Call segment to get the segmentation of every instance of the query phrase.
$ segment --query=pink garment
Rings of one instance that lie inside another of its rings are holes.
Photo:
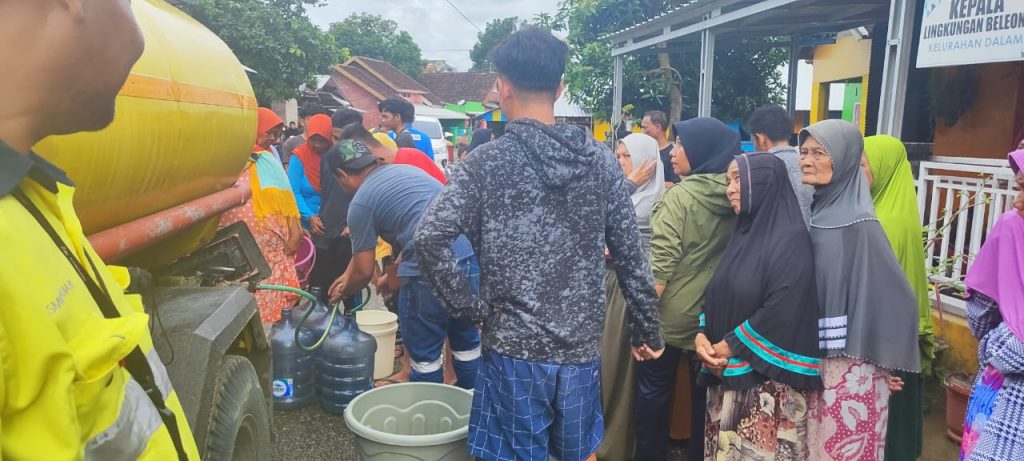
[[[284,217],[276,215],[267,217],[258,224],[254,214],[252,201],[248,200],[245,204],[225,212],[220,219],[219,226],[224,227],[239,221],[244,221],[253,235],[272,272],[271,276],[263,281],[264,284],[282,285],[299,288],[299,282],[294,263],[294,258],[286,255],[285,251],[289,230],[287,221]],[[261,290],[254,293],[262,322],[268,324],[274,323],[279,320],[282,308],[294,305],[299,295],[278,291]],[[238,181],[248,184],[250,180],[251,168],[246,167]]]
[[[846,357],[821,359],[821,376],[826,390],[808,395],[808,442],[811,460],[822,461],[880,461],[884,459],[885,445],[885,435],[887,431],[890,391],[888,385],[889,372],[868,362]]]
[[[974,261],[965,280],[966,285],[972,290],[983,293],[998,303],[1000,313],[1007,326],[1019,339],[1024,340],[1024,219],[1016,209],[1011,209],[1000,217],[988,235],[985,242]],[[1020,172],[1020,167],[1024,167],[1024,149],[1010,153],[1010,163],[1015,172]]]

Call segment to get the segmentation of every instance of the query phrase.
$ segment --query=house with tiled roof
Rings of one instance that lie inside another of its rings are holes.
[[[418,76],[418,81],[436,95],[441,98],[443,102],[449,105],[464,105],[471,102],[478,102],[484,105],[496,105],[498,101],[496,87],[497,73],[461,72],[449,72],[447,73],[425,73]]]
[[[402,97],[417,106],[441,107],[442,99],[424,86],[387,62],[364,57],[354,57],[344,63],[332,66],[330,77],[319,90],[333,94],[350,103],[352,107],[362,112],[364,117],[364,124],[368,127],[376,127],[380,121],[380,115],[377,108],[379,102],[392,97]]]

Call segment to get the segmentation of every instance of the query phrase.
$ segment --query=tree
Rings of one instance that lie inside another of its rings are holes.
[[[611,119],[613,62],[610,44],[605,36],[644,21],[680,4],[680,0],[565,0],[561,5],[556,20],[567,28],[572,55],[566,71],[565,82],[573,101],[593,111],[598,118]],[[716,52],[713,88],[713,115],[725,121],[744,120],[759,105],[782,102],[785,88],[778,68],[788,57],[785,49],[772,47],[770,38],[749,40],[732,49],[720,46]],[[657,48],[654,54],[628,56],[624,58],[623,105],[633,106],[635,116],[652,109],[667,111],[673,120],[695,116],[699,75],[699,52],[696,47],[674,48]]]
[[[490,59],[490,54],[493,48],[515,32],[519,25],[519,19],[515,16],[502,19],[496,19],[491,21],[486,24],[484,32],[477,34],[477,42],[469,53],[474,65],[470,71],[481,72],[493,71]]]
[[[474,64],[470,71],[479,72],[493,71],[490,59],[491,51],[499,44],[518,29],[530,26],[539,27],[546,30],[562,30],[555,17],[547,13],[539,13],[530,20],[520,20],[516,17],[492,20],[486,24],[484,32],[477,34],[477,42],[471,50],[470,56]]]
[[[399,30],[396,22],[379,16],[366,13],[359,13],[350,16],[342,21],[331,24],[328,32],[333,38],[336,46],[348,49],[352,56],[361,56],[386,61],[405,73],[414,77],[419,75],[425,63],[421,51],[407,31]]]
[[[187,2],[178,2],[184,11],[203,24],[221,38],[233,51],[240,61],[258,73],[248,75],[260,105],[267,105],[272,101],[294,98],[303,83],[311,83],[314,75],[326,72],[330,65],[347,59],[347,54],[336,46],[329,36],[313,24],[306,15],[306,6],[315,4],[316,0],[194,0]]]

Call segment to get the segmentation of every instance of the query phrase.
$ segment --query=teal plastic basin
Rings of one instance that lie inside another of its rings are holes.
[[[472,461],[466,442],[473,392],[456,387],[432,383],[403,383],[390,385],[368,391],[353,399],[344,411],[345,422],[356,437],[356,450],[359,461]]]

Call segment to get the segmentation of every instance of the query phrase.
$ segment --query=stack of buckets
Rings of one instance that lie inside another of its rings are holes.
[[[322,303],[304,299],[297,307],[282,309],[282,319],[274,324],[270,337],[273,360],[273,391],[275,408],[284,409],[301,408],[313,402],[318,396],[321,407],[329,413],[341,414],[352,399],[372,388],[374,380],[390,376],[393,372],[395,343],[397,328],[397,316],[387,311],[361,311],[353,318],[338,312],[329,326],[330,310]],[[298,325],[310,309],[314,310],[299,330]],[[321,291],[315,287],[312,294],[319,300]]]

